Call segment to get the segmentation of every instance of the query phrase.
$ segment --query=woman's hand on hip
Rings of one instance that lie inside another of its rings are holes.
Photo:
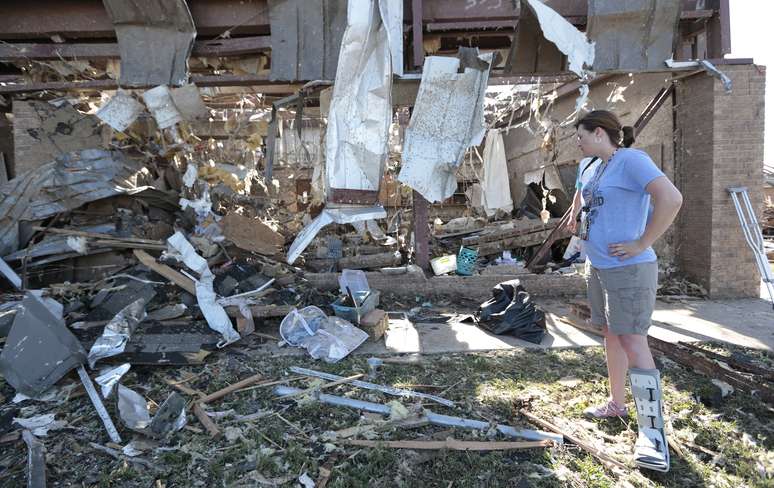
[[[638,240],[611,244],[608,247],[609,255],[617,258],[621,261],[635,257],[644,251],[647,247]]]

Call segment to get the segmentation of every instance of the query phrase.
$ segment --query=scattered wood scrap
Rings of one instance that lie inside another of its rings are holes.
[[[261,381],[264,377],[260,374],[256,374],[251,376],[229,386],[205,396],[198,401],[201,403],[209,403],[218,400],[231,393]]]
[[[575,436],[566,432],[553,424],[536,416],[524,409],[520,409],[520,413],[529,419],[530,421],[543,428],[561,435],[566,439],[588,452],[609,468],[615,470],[621,470],[625,472],[629,471],[628,467],[622,463],[616,460],[601,450],[594,447]]]

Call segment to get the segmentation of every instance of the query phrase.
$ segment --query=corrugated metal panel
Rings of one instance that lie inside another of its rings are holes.
[[[188,69],[187,62],[193,47],[196,31],[193,20],[185,0],[135,0],[131,2],[120,0],[102,0],[114,25],[121,54],[121,72],[120,81],[122,85],[150,86],[155,85],[184,85],[188,78]]]
[[[328,79],[334,79],[341,41],[346,26],[347,0],[270,0],[271,42],[272,48],[271,79],[285,81]]]
[[[681,8],[680,2],[672,0],[628,0],[624,2],[616,0],[588,0],[588,25],[587,34],[596,44],[596,53],[593,69],[597,71],[639,71],[664,69],[664,61],[672,57],[677,39],[676,33],[679,21]]]

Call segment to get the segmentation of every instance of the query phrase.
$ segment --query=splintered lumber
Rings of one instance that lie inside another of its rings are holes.
[[[49,227],[33,226],[32,230],[46,233],[89,238],[130,243],[157,245],[161,245],[166,249],[165,243],[162,241],[145,239],[130,237],[125,237],[115,236],[107,234],[81,231],[77,230]]]
[[[666,342],[652,337],[648,337],[648,342],[651,349],[694,371],[698,372],[710,378],[723,380],[735,388],[757,396],[766,403],[774,405],[774,390],[763,382],[747,377],[736,371],[724,368],[716,362],[683,346]]]
[[[489,255],[498,254],[505,250],[509,250],[517,248],[535,246],[540,244],[553,232],[552,228],[548,230],[540,231],[492,242],[481,244],[477,246],[479,255]]]
[[[561,219],[557,218],[553,218],[544,223],[540,220],[529,220],[513,221],[514,226],[512,228],[495,230],[490,232],[485,232],[479,235],[463,238],[461,243],[465,246],[474,246],[490,242],[501,241],[506,239],[545,231],[549,231],[557,226]]]
[[[198,401],[201,403],[209,403],[219,399],[233,392],[259,382],[264,377],[260,374],[256,374],[215,392],[205,396]]]
[[[537,425],[545,429],[561,435],[568,440],[588,452],[599,460],[605,465],[611,468],[617,468],[626,471],[628,470],[627,466],[616,460],[600,450],[590,445],[573,435],[569,434],[553,424],[536,416],[524,409],[520,409],[520,413]]]
[[[550,250],[552,245],[558,240],[572,236],[569,230],[570,221],[576,217],[572,212],[572,207],[567,210],[559,222],[537,251],[526,264],[525,267],[534,273],[537,265],[543,264],[544,259]]]
[[[193,412],[199,421],[213,438],[218,438],[221,434],[221,432],[215,423],[211,420],[202,407],[200,403],[197,402],[193,404]]]
[[[648,344],[653,352],[665,356],[683,366],[713,379],[718,379],[724,381],[737,389],[757,396],[765,402],[774,405],[774,389],[764,381],[765,377],[758,379],[749,377],[737,371],[723,367],[713,358],[711,353],[695,346],[688,346],[684,344],[673,344],[648,335]],[[592,326],[587,323],[565,319],[564,321],[579,329],[602,335],[602,331]],[[584,319],[590,316],[587,305],[575,302],[570,305],[574,313]],[[717,359],[730,365],[727,358],[718,355],[721,359]]]
[[[479,255],[488,255],[497,254],[503,251],[516,248],[533,246],[541,244],[553,231],[553,230],[559,223],[560,219],[550,219],[546,224],[539,220],[515,221],[515,228],[498,230],[483,234],[462,239],[462,245],[468,247],[476,247],[478,251]]]
[[[196,296],[195,282],[181,273],[166,265],[157,262],[153,257],[143,250],[135,249],[133,253],[141,263],[165,278],[171,281],[184,290],[192,295]]]
[[[774,371],[763,368],[753,364],[741,361],[729,356],[724,356],[700,347],[694,344],[683,342],[679,342],[678,344],[691,350],[702,354],[711,359],[724,362],[736,369],[759,376],[769,381],[774,381]]]
[[[550,440],[534,441],[508,442],[500,441],[464,441],[453,439],[447,439],[443,441],[382,441],[360,440],[346,440],[341,442],[349,445],[375,448],[384,447],[400,449],[427,450],[434,450],[445,449],[463,451],[480,451],[509,450],[535,448],[551,446],[553,444]]]
[[[290,313],[294,307],[289,305],[253,305],[249,307],[254,318],[260,318],[283,317]],[[224,307],[230,318],[237,318],[242,316],[237,306]],[[271,339],[276,339],[275,337],[271,337]]]

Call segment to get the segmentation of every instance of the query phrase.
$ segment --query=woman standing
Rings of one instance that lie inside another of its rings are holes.
[[[576,124],[578,144],[585,157],[599,157],[601,161],[590,180],[581,187],[582,214],[577,230],[587,256],[587,283],[592,323],[605,329],[605,346],[611,397],[606,404],[588,409],[586,413],[596,418],[627,415],[625,396],[626,373],[628,369],[637,416],[639,433],[634,452],[635,463],[642,467],[666,472],[669,468],[669,456],[664,427],[660,378],[648,345],[647,336],[655,303],[658,274],[657,258],[651,246],[671,225],[682,203],[682,195],[645,153],[628,147],[634,142],[633,128],[622,127],[617,117],[609,111],[597,110],[585,115]]]

